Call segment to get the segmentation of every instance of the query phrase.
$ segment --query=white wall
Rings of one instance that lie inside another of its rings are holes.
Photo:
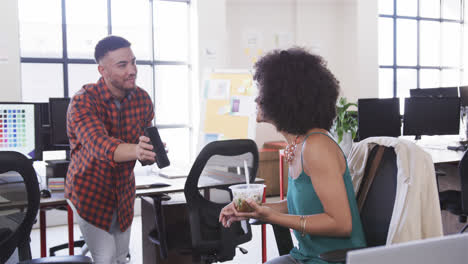
[[[0,82],[1,86],[0,91],[0,101],[17,101],[21,100],[21,93],[20,84],[21,80],[20,75],[19,39],[18,9],[17,0],[4,0],[0,2]]]
[[[290,47],[294,45],[302,46],[324,57],[330,69],[341,83],[341,95],[347,97],[351,101],[355,101],[359,98],[372,97],[378,97],[377,22],[377,1],[371,0],[226,0],[225,15],[225,21],[219,21],[211,20],[209,24],[200,24],[200,31],[205,26],[219,28],[218,23],[227,28],[227,37],[223,34],[217,36],[222,39],[226,39],[227,50],[225,62],[218,64],[221,68],[251,69],[255,59],[273,49]],[[283,137],[269,124],[258,124],[256,131],[256,141],[260,148],[265,141],[279,140]],[[208,14],[199,9],[200,17],[216,13],[215,9],[210,9]],[[200,70],[205,66],[201,61]],[[216,19],[222,19],[221,15]],[[209,0],[198,0],[201,2]]]
[[[341,3],[337,1],[321,1],[299,0],[297,6],[297,31],[298,33],[297,44],[303,46],[320,55],[328,62],[328,66],[335,76],[340,82],[342,90],[346,90],[352,79],[349,69],[346,62],[354,55],[354,21],[354,5],[347,3]],[[344,33],[351,37],[351,39],[346,39]],[[348,27],[347,33],[343,28]]]
[[[197,0],[198,20],[198,30],[199,60],[201,73],[203,72],[203,68],[209,68],[214,69],[227,66],[227,47],[226,8],[226,0]]]
[[[246,69],[251,69],[255,60],[260,56],[271,50],[279,48],[286,48],[295,42],[296,28],[296,14],[295,0],[228,0],[226,10],[226,20],[228,36],[228,61],[227,68]],[[272,125],[265,123],[257,124],[255,141],[257,142],[258,147],[262,147],[263,143],[267,141],[283,140],[282,134],[281,136]],[[279,40],[280,36],[286,38],[284,45]]]
[[[357,45],[358,64],[356,66],[358,79],[357,82],[358,85],[354,92],[355,98],[375,98],[379,96],[378,85],[379,81],[378,76],[379,65],[378,64],[378,1],[372,0],[358,0],[356,17],[357,21],[357,37],[356,41]]]
[[[378,97],[378,50],[377,27],[378,10],[377,1],[373,0],[297,0],[297,13],[298,17],[297,28],[298,35],[297,40],[298,45],[311,48],[326,59],[331,70],[340,82],[342,96],[346,96],[351,101],[356,101],[360,98]]]

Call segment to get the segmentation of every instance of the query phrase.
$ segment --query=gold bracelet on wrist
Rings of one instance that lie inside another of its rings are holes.
[[[302,215],[300,217],[301,236],[304,237],[305,235],[305,228],[307,219],[306,216]]]

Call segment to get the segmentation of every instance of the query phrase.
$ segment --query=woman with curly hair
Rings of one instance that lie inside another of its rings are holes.
[[[298,242],[298,247],[293,248],[289,254],[270,260],[268,264],[299,263],[326,263],[318,258],[319,254],[333,250],[365,246],[365,240],[346,158],[339,146],[329,134],[329,130],[336,115],[336,102],[339,91],[339,84],[333,74],[327,69],[324,61],[320,56],[312,54],[301,48],[293,48],[283,51],[276,50],[267,54],[256,63],[254,79],[258,83],[259,95],[256,100],[258,110],[257,122],[270,122],[289,142],[284,154],[289,164],[289,171],[287,199],[273,203],[265,203],[260,206],[252,201],[247,201],[253,212],[243,213],[237,211],[235,205],[231,203],[222,209],[219,219],[225,227],[229,227],[232,222],[252,218],[293,229]]]

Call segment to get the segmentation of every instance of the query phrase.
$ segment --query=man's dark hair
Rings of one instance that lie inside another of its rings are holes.
[[[295,47],[287,50],[275,50],[268,53],[254,64],[255,71],[254,78],[257,82],[259,90],[257,101],[263,113],[263,118],[271,122],[276,126],[277,130],[297,135],[302,135],[312,128],[330,129],[336,114],[336,102],[339,92],[339,83],[332,73],[327,69],[325,61],[319,56],[308,52],[302,48]]]
[[[127,40],[121,37],[111,35],[104,38],[98,42],[95,48],[94,56],[97,63],[110,51],[113,51],[122,48],[130,47],[131,43]]]

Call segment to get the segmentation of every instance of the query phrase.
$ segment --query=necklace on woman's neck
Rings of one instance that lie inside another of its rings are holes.
[[[295,157],[295,153],[299,142],[298,140],[299,136],[298,134],[295,139],[294,139],[292,143],[288,143],[284,151],[284,153],[286,160],[291,165]]]

